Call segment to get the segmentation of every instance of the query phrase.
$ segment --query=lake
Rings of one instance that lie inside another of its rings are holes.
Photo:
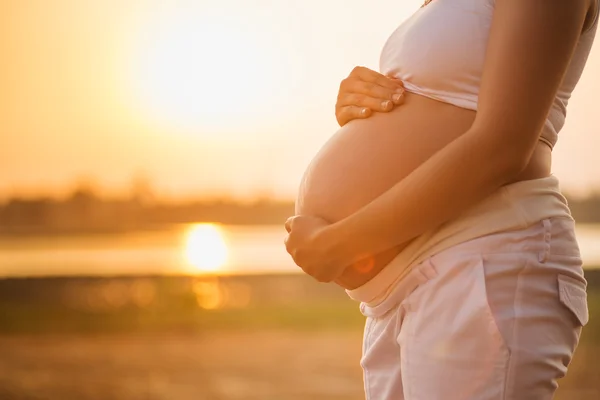
[[[208,224],[189,224],[164,227],[159,229],[124,233],[72,235],[0,237],[0,276],[48,276],[174,274],[215,274],[299,273],[299,268],[294,265],[283,246],[285,232],[283,226],[227,226]],[[600,268],[600,225],[578,224],[577,233],[586,268]]]

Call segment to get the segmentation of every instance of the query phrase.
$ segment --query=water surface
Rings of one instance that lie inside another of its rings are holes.
[[[302,272],[293,263],[283,247],[285,232],[282,226],[224,226],[200,224],[196,225],[173,225],[154,230],[122,233],[51,236],[0,237],[0,276],[109,275],[234,273],[239,274],[268,273],[293,273]],[[600,225],[578,224],[577,233],[586,268],[600,267]]]

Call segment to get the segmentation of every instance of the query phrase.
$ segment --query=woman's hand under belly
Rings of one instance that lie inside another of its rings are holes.
[[[374,115],[368,119],[352,121],[337,131],[317,154],[307,169],[302,180],[296,205],[296,214],[317,216],[332,222],[345,218],[375,199],[405,177],[439,150],[469,129],[474,120],[475,112],[406,92],[404,105],[388,113]],[[372,278],[394,258],[406,244],[403,244],[379,254],[365,255],[364,262],[348,267],[337,283],[346,288],[352,289],[362,285]]]

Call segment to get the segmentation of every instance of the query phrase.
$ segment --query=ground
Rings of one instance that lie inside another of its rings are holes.
[[[250,333],[216,332],[201,334],[79,336],[71,337],[42,337],[12,336],[0,338],[0,398],[4,400],[72,399],[87,400],[231,400],[237,399],[342,400],[362,399],[362,375],[359,364],[361,332],[322,332],[314,333],[283,331],[263,331]]]
[[[0,337],[0,400],[198,400],[362,400],[362,374],[359,366],[361,331],[355,330],[312,331],[268,330],[241,333],[237,332],[179,333],[146,335],[134,334],[59,336],[34,336],[14,335]],[[577,365],[573,365],[574,380],[566,380],[559,393],[559,400],[591,400],[599,398],[600,386],[578,385],[582,371],[578,371],[588,357],[598,358],[587,350],[587,357],[582,354]],[[593,368],[589,360],[585,364]]]

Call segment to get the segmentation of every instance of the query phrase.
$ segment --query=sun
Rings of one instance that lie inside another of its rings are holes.
[[[228,251],[224,236],[220,228],[214,224],[199,224],[191,227],[186,236],[185,250],[185,259],[188,265],[198,272],[216,272],[222,269],[226,263],[228,256]]]
[[[230,131],[273,115],[273,109],[278,107],[277,95],[279,83],[283,78],[277,67],[279,54],[266,34],[261,34],[260,29],[248,29],[248,22],[223,13],[173,8],[150,20],[140,31],[135,48],[135,62],[131,77],[136,95],[147,116],[155,123],[163,124],[170,128],[198,131]]]

